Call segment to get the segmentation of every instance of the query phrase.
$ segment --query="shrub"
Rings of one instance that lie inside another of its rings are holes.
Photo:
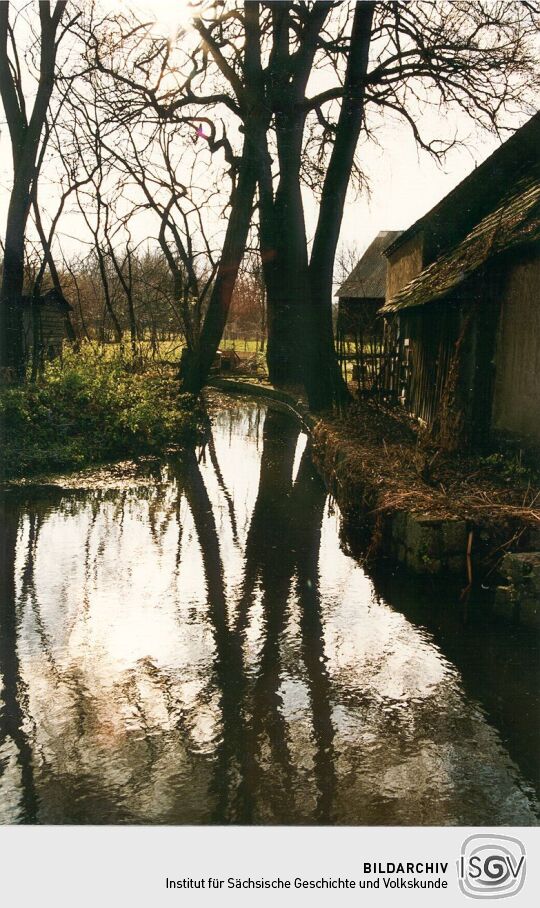
[[[0,425],[2,429],[2,473],[5,478],[78,467],[123,456],[161,452],[167,447],[181,445],[195,439],[202,426],[202,412],[191,395],[181,395],[171,369],[167,373],[149,370],[137,373],[118,353],[112,359],[96,355],[86,347],[77,353],[69,352],[63,358],[48,365],[40,383],[20,387],[0,389]]]

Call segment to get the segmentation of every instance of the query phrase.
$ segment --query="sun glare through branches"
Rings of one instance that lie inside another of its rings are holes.
[[[151,29],[157,36],[162,36],[174,41],[180,32],[188,30],[194,13],[194,4],[185,0],[158,0],[158,2],[139,3],[140,11],[148,14],[154,20]],[[129,6],[132,11],[135,6],[131,2]]]

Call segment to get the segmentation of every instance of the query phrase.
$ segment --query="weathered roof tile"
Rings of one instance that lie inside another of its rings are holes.
[[[491,258],[515,246],[540,240],[540,162],[511,187],[506,198],[477,224],[457,246],[438,259],[425,269],[382,307],[381,312],[387,314],[428,303],[442,298]]]
[[[385,295],[387,261],[383,254],[385,248],[399,236],[400,231],[381,231],[367,249],[348,277],[339,288],[336,295],[341,298],[348,298],[371,299],[377,298],[384,299]]]

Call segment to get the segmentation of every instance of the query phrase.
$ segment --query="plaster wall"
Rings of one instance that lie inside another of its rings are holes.
[[[421,231],[412,237],[388,257],[386,295],[387,302],[422,271],[423,265],[423,236]]]
[[[524,437],[535,445],[540,444],[540,301],[539,297],[540,275],[540,253],[539,249],[533,259],[512,265],[503,289],[501,311],[495,361],[495,382],[493,412],[493,424],[496,430],[507,432]]]

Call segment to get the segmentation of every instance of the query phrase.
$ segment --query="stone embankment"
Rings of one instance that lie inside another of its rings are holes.
[[[517,553],[508,553],[503,559],[500,570],[505,582],[497,588],[495,599],[495,609],[500,613],[522,624],[540,629],[540,552],[522,552]]]

